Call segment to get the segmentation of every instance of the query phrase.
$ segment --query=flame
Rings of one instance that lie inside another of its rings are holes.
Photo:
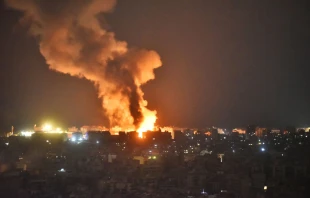
[[[50,69],[59,72],[91,81],[97,89],[98,96],[102,101],[102,107],[106,116],[109,121],[109,126],[112,132],[121,131],[138,131],[141,138],[143,132],[154,129],[154,125],[156,121],[156,112],[148,109],[141,86],[155,78],[154,70],[162,65],[160,57],[158,53],[152,50],[129,47],[126,41],[121,41],[117,39],[114,32],[104,28],[105,20],[97,15],[112,12],[117,1],[113,0],[94,0],[80,1],[76,4],[76,0],[56,1],[52,4],[45,1],[41,2],[33,0],[29,1],[7,0],[8,6],[24,12],[24,20],[30,21],[31,27],[30,32],[36,37],[38,37],[40,52],[44,57]],[[48,13],[46,8],[49,8]]]
[[[139,127],[139,128],[135,130],[138,132],[138,137],[141,138],[143,137],[143,132],[152,131],[155,129],[155,123],[157,119],[156,113],[157,113],[156,111],[152,111],[148,109],[145,107],[142,108],[142,113],[144,118]],[[116,134],[121,131],[127,132],[134,131],[135,131],[134,127],[130,127],[124,128],[119,126],[115,126],[109,129],[114,134]]]
[[[159,127],[162,132],[168,132],[172,133],[173,131],[173,127],[165,126],[163,127]]]
[[[155,123],[157,119],[156,115],[156,111],[152,111],[145,108],[143,108],[143,111],[144,119],[137,131],[139,133],[139,137],[142,138],[143,136],[143,132],[149,131],[153,131],[155,127]]]

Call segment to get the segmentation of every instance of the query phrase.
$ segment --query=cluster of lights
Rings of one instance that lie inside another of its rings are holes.
[[[30,137],[31,137],[34,132],[32,131],[21,131],[21,136]]]
[[[59,127],[54,129],[52,125],[47,123],[45,124],[41,127],[41,130],[45,133],[63,133],[63,130],[60,128]],[[36,132],[32,131],[22,131],[21,130],[20,135],[26,137],[30,137]]]
[[[79,138],[73,137],[72,136],[71,141],[74,142],[80,141],[78,142],[83,141],[83,138],[81,137]],[[98,143],[100,142],[98,141],[97,141]]]

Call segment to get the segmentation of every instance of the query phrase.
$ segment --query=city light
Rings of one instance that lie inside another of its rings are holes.
[[[21,131],[21,136],[30,137],[31,137],[34,132],[30,131]]]
[[[204,188],[201,193],[201,194],[205,195],[209,194],[208,193],[204,191]]]
[[[265,150],[265,148],[261,148],[261,151],[264,152]]]
[[[267,186],[264,186],[264,191],[268,190],[267,189]]]
[[[223,193],[227,192],[227,190],[221,190],[221,193]]]

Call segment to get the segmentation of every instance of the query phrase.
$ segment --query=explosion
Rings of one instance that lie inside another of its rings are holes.
[[[116,3],[116,0],[58,0],[54,1],[36,0],[6,0],[7,5],[12,8],[22,11],[24,15],[21,22],[29,26],[30,33],[38,38],[40,50],[51,70],[81,78],[85,78],[94,83],[98,91],[98,96],[102,101],[102,106],[105,113],[109,120],[110,128],[115,127],[119,127],[123,129],[134,129],[139,132],[139,136],[142,137],[142,132],[149,130],[153,130],[156,119],[156,111],[148,110],[147,103],[143,98],[143,92],[140,86],[155,78],[153,70],[161,66],[161,61],[159,56],[155,51],[143,49],[129,48],[126,42],[117,40],[114,33],[105,29],[106,25],[102,15],[112,11]]]

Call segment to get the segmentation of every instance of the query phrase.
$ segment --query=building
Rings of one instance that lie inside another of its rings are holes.
[[[244,128],[234,128],[232,131],[232,132],[240,134],[245,134],[246,133],[246,129]]]
[[[255,135],[258,137],[262,137],[267,134],[267,128],[261,127],[256,127],[255,131]]]

